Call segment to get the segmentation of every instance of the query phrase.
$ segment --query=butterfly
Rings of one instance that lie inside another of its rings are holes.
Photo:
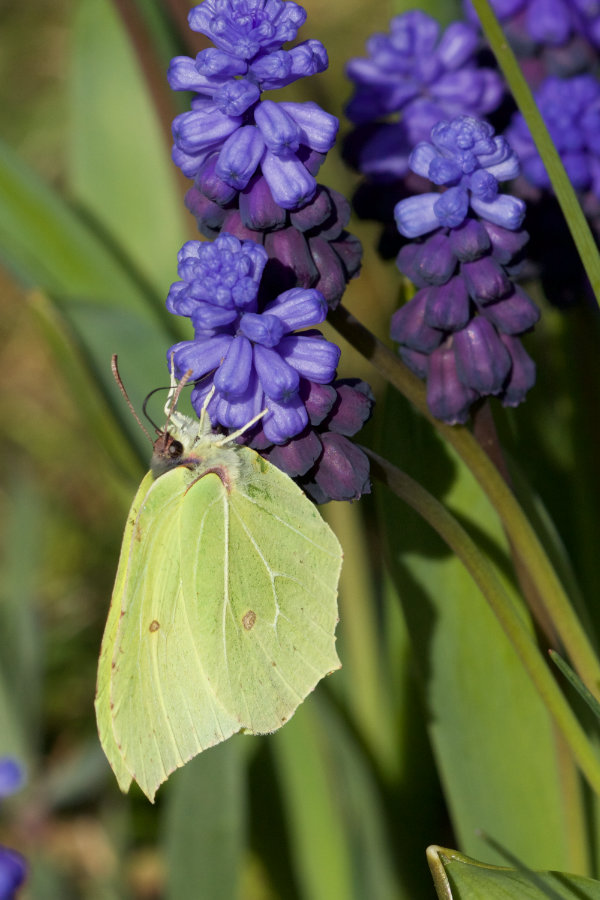
[[[205,407],[199,420],[180,414],[175,408],[181,386],[172,377],[165,426],[154,443],[150,470],[141,482],[128,515],[99,661],[95,706],[100,741],[121,789],[126,793],[133,779],[152,802],[159,784],[197,754],[239,732],[254,734],[271,733],[283,725],[323,677],[341,666],[335,647],[338,583],[343,554],[337,538],[312,503],[290,477],[235,439],[245,428],[226,436],[214,433]],[[113,370],[122,388],[114,357]]]

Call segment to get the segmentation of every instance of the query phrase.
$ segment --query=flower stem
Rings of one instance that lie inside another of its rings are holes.
[[[517,104],[526,122],[549,176],[557,198],[572,235],[596,298],[600,305],[600,256],[589,226],[571,183],[515,56],[488,0],[473,0],[473,4],[479,17],[485,34]]]
[[[513,646],[545,705],[564,737],[580,769],[595,792],[600,796],[600,762],[588,738],[562,693],[530,633],[503,587],[493,567],[466,531],[439,501],[408,475],[370,450],[363,448],[371,460],[373,474],[385,483],[390,489],[428,522],[461,560],[486,599]]]
[[[528,572],[535,590],[540,597],[574,667],[593,695],[600,698],[600,664],[593,647],[574,610],[536,534],[517,500],[496,467],[469,431],[464,426],[449,426],[434,418],[427,409],[425,389],[421,381],[380,341],[341,305],[327,316],[329,321],[380,373],[413,404],[455,450],[469,468],[496,510],[512,545],[517,551],[521,562]]]

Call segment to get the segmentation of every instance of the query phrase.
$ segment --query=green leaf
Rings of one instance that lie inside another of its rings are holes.
[[[326,753],[321,729],[312,702],[303,704],[289,723],[269,740],[275,758],[290,835],[294,866],[302,897],[308,900],[348,900],[354,896],[352,886],[352,864],[345,823],[332,782],[333,774],[337,761]]]
[[[476,835],[481,828],[534,867],[585,868],[588,853],[583,834],[583,812],[570,760],[559,759],[552,722],[511,645],[463,566],[417,516],[388,494],[382,504],[394,580],[402,602],[424,691],[430,736],[455,831],[462,848],[491,862],[499,861],[496,853]],[[449,506],[496,568],[503,585],[527,619],[512,578],[506,542],[493,509],[463,463],[435,437],[431,429],[396,395],[390,395],[385,412],[383,453],[424,484],[427,489]],[[573,793],[568,798],[563,795],[563,784],[573,785]],[[565,820],[566,803],[572,818]]]
[[[177,252],[185,240],[184,221],[192,231],[193,220],[185,211],[175,167],[170,158],[170,144],[162,131],[152,99],[115,5],[107,0],[97,0],[77,6],[73,31],[73,60],[70,75],[70,153],[69,182],[72,194],[102,225],[116,245],[123,248],[138,270],[165,296],[169,285],[176,275]],[[166,63],[156,59],[156,67],[161,73],[166,87]]]
[[[167,866],[166,900],[187,900],[191,897],[205,897],[214,900],[231,900],[239,896],[241,876],[245,853],[246,790],[245,783],[247,741],[237,739],[215,748],[192,761],[173,777],[162,824]]]
[[[489,866],[454,851],[433,846],[428,848],[427,854],[438,896],[442,900],[600,900],[600,882],[585,877],[554,871],[530,871],[526,869],[512,869]]]

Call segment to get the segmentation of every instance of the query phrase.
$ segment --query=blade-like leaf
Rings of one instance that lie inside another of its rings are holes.
[[[442,900],[600,900],[600,882],[587,878],[555,871],[537,872],[489,866],[454,851],[432,846],[428,848],[427,854],[438,896]]]
[[[420,519],[390,495],[385,497],[383,505],[393,577],[402,602],[425,692],[430,737],[460,847],[493,863],[501,860],[475,833],[481,828],[533,867],[579,868],[586,865],[586,846],[581,834],[583,820],[578,792],[569,800],[571,823],[565,824],[563,783],[576,783],[560,768],[552,723],[512,647],[463,566]],[[457,515],[495,566],[509,594],[520,604],[510,572],[505,540],[496,516],[467,469],[400,400],[393,398],[386,410],[385,454],[416,478]],[[571,769],[571,763],[561,758],[561,764]]]
[[[185,240],[184,222],[191,236],[193,221],[185,210],[166,142],[145,82],[114,4],[106,0],[78,5],[74,23],[72,68],[70,75],[70,188],[77,200],[101,222],[113,241],[123,248],[139,270],[164,295],[175,275],[177,251]],[[163,69],[166,85],[166,65],[157,60],[157,68]]]
[[[217,900],[234,900],[239,894],[245,848],[246,794],[244,782],[248,749],[244,740],[237,738],[209,750],[190,762],[173,776],[163,823],[163,834],[167,863],[167,900],[187,900],[191,897],[205,897]]]

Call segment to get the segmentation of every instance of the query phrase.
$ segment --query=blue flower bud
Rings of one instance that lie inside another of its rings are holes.
[[[227,81],[213,93],[213,101],[219,110],[229,116],[242,116],[251,106],[257,102],[260,96],[260,90],[255,84],[246,79]]]
[[[219,155],[215,168],[216,174],[225,182],[238,190],[244,189],[254,174],[259,163],[265,152],[265,144],[261,133],[257,127],[248,125],[235,130],[225,142]]]
[[[269,150],[276,155],[284,158],[295,157],[295,153],[299,149],[301,133],[300,129],[294,120],[285,110],[283,104],[265,100],[255,109],[255,121]]]

